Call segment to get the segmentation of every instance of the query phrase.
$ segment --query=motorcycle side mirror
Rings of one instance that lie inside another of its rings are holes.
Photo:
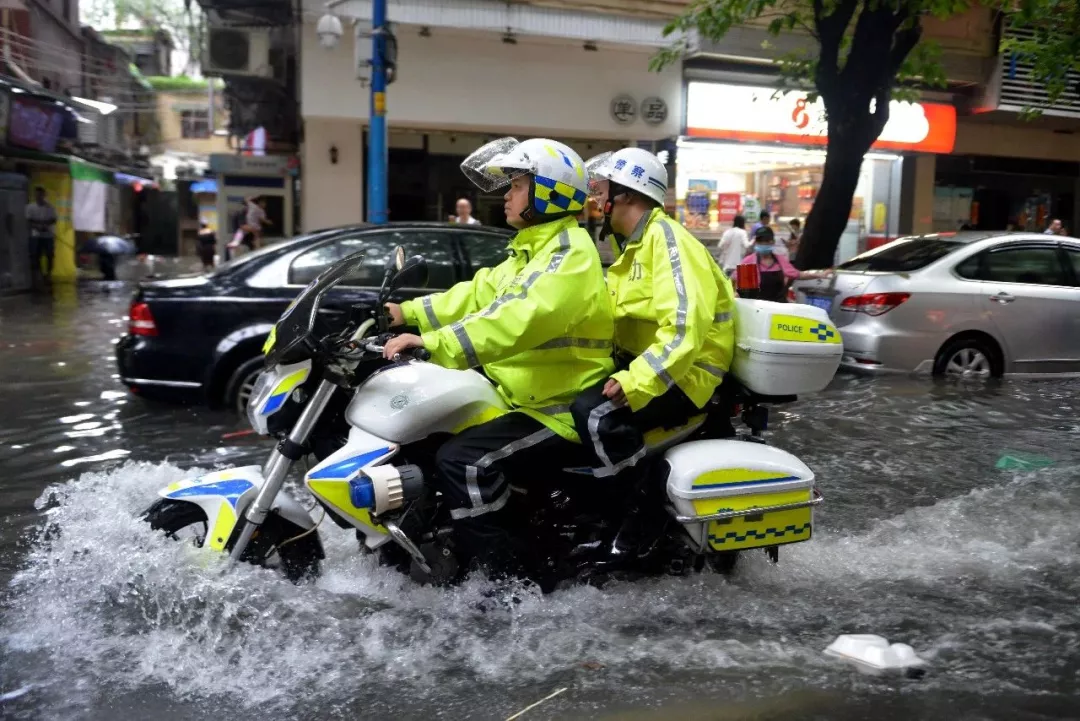
[[[393,252],[392,260],[394,269],[400,273],[406,264],[406,258],[404,248],[401,246],[397,246]]]
[[[429,277],[428,265],[422,256],[414,255],[403,262],[399,268],[391,284],[392,289],[407,287],[422,288],[427,286]]]

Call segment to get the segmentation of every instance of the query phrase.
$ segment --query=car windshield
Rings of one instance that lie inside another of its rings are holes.
[[[960,241],[949,238],[935,237],[937,238],[918,238],[898,241],[888,245],[881,249],[862,254],[840,265],[838,269],[857,272],[894,272],[899,273],[916,271],[942,258],[965,244]]]

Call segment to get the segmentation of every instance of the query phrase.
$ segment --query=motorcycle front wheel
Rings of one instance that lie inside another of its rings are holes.
[[[269,568],[279,569],[287,579],[295,583],[318,576],[323,550],[316,531],[305,535],[304,529],[274,513],[270,513],[245,550],[242,561]],[[143,517],[151,527],[178,541],[188,541],[201,548],[204,544],[208,528],[207,517],[201,508],[194,503],[169,499],[159,499],[145,513]],[[230,550],[239,533],[235,531],[225,549]]]

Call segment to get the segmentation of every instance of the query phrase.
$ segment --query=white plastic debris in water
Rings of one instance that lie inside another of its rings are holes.
[[[880,672],[892,670],[906,670],[918,673],[926,663],[923,659],[919,658],[911,646],[903,643],[890,643],[883,637],[871,634],[849,634],[840,636],[825,650],[825,654],[853,663],[862,670],[873,672]]]
[[[34,684],[29,684],[13,691],[0,694],[0,703],[16,699],[30,692],[34,688]]]

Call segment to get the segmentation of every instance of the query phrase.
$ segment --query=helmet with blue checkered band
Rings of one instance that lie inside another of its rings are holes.
[[[641,148],[630,147],[596,156],[586,161],[586,166],[589,171],[591,185],[605,179],[624,188],[635,191],[654,201],[660,206],[664,204],[668,186],[668,173],[664,164],[653,154]]]
[[[581,213],[584,209],[588,192],[588,173],[580,156],[565,144],[549,139],[537,138],[520,142],[508,136],[489,143],[473,153],[461,165],[461,169],[470,180],[485,192],[491,192],[507,186],[514,178],[524,175],[531,175],[529,207],[522,215],[528,220],[543,222]]]

